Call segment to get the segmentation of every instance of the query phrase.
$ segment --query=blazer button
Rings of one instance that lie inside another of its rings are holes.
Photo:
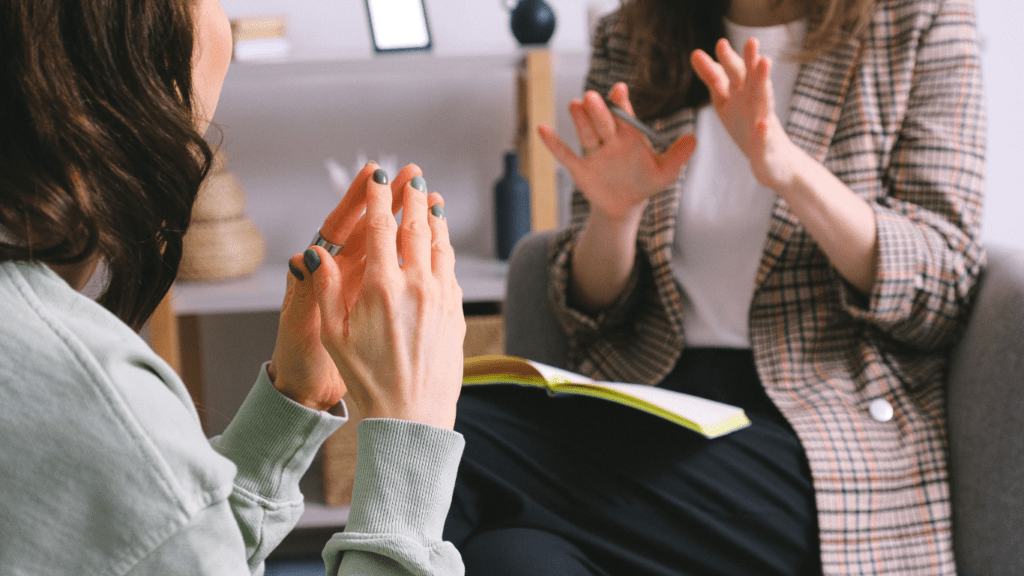
[[[874,399],[869,406],[869,413],[873,419],[879,422],[886,422],[892,419],[894,414],[894,410],[891,404],[883,398]]]

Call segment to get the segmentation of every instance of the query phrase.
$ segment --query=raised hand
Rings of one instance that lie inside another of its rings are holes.
[[[581,100],[574,100],[569,108],[584,154],[581,158],[572,150],[547,126],[538,127],[542,140],[556,158],[567,168],[578,187],[591,203],[592,207],[612,219],[619,219],[643,204],[649,197],[671,186],[695,149],[696,142],[691,134],[677,139],[663,154],[657,154],[642,133],[611,113],[601,96],[589,90]],[[633,115],[626,84],[618,83],[610,91],[608,100]]]
[[[321,247],[313,248],[323,261],[311,278],[320,314],[320,340],[338,369],[361,412],[367,418],[399,418],[452,429],[454,423],[456,402],[461,389],[465,322],[462,311],[462,292],[454,276],[454,260],[440,194],[426,194],[425,183],[417,169],[406,169],[403,174],[417,174],[404,180],[399,196],[379,178],[368,178],[365,183],[366,216],[354,226],[353,243],[348,243],[336,259],[331,259]],[[396,195],[404,212],[400,229],[396,223],[393,208]],[[365,247],[365,259],[356,251],[348,253],[353,245]]]
[[[308,250],[304,253],[294,255],[289,262],[290,271],[274,353],[268,371],[276,387],[289,398],[315,409],[325,409],[335,405],[347,390],[334,362],[321,342],[321,316],[313,281],[307,281],[328,258],[337,266],[340,278],[338,294],[342,309],[347,316],[357,300],[366,266],[366,219],[363,213],[366,207],[366,187],[380,168],[374,163],[368,163],[354,178],[347,193],[329,219],[333,239],[344,242],[344,249],[333,259],[324,251]],[[417,166],[410,164],[404,168],[390,184],[395,197],[390,211],[395,215],[402,207],[403,190],[412,179],[422,174]]]
[[[794,163],[799,156],[795,145],[791,142],[774,110],[774,96],[770,76],[771,60],[759,54],[759,45],[756,38],[750,38],[744,46],[742,57],[733,50],[726,39],[721,39],[716,45],[717,62],[702,50],[693,51],[691,62],[697,74],[709,88],[713,105],[724,126],[750,162],[751,168],[759,183],[773,189],[787,186],[793,177]]]

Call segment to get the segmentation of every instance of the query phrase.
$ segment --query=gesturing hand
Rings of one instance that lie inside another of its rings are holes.
[[[337,403],[346,392],[345,384],[335,364],[321,342],[321,317],[313,282],[308,279],[327,257],[326,252],[308,252],[294,255],[289,263],[290,269],[274,352],[267,372],[278,390],[293,400],[314,409],[325,410]],[[335,213],[340,215],[335,232],[337,238],[346,239],[346,249],[339,255],[342,283],[348,290],[341,298],[347,302],[353,302],[360,283],[363,268],[361,248],[354,243],[353,230],[366,228],[361,215],[366,204],[365,191],[367,183],[378,168],[376,164],[370,163],[362,169],[353,181]],[[405,182],[413,176],[406,176]]]
[[[400,229],[394,219],[392,189],[375,178],[365,180],[366,212],[337,260],[330,258],[322,248],[315,248],[323,263],[312,277],[320,314],[320,338],[363,415],[369,418],[399,418],[452,429],[455,418],[455,405],[461,389],[465,322],[462,311],[462,293],[454,274],[454,256],[443,211],[443,200],[438,193],[427,195],[422,177],[406,179],[400,191],[403,220]]]
[[[321,315],[315,291],[316,284],[309,279],[329,256],[316,250],[294,255],[289,263],[290,271],[275,348],[268,372],[275,386],[288,397],[311,408],[326,409],[336,404],[346,391],[345,384],[334,362],[321,342]],[[351,309],[357,299],[365,267],[365,249],[366,221],[362,215],[366,206],[366,187],[379,167],[374,162],[366,165],[354,179],[348,191],[333,214],[340,217],[333,222],[332,237],[343,241],[346,245],[339,255],[332,260],[338,267],[340,279],[340,295],[345,312]],[[407,165],[391,183],[396,199],[391,208],[391,213],[397,213],[401,206],[402,190],[414,177],[421,176],[421,171],[414,165]]]
[[[702,50],[693,51],[691,62],[697,74],[709,88],[714,107],[723,124],[750,163],[752,171],[760,184],[776,190],[787,185],[792,176],[796,147],[789,138],[774,110],[774,96],[770,76],[771,60],[759,54],[759,45],[756,38],[750,38],[745,45],[742,58],[733,50],[726,39],[719,40],[716,46],[717,62]]]
[[[678,139],[662,154],[655,153],[645,136],[622,120],[614,117],[601,97],[595,91],[588,91],[582,100],[574,100],[569,108],[584,154],[582,158],[576,154],[547,126],[538,127],[542,140],[556,158],[567,168],[579,189],[595,208],[611,219],[619,219],[640,205],[650,197],[670,186],[694,151],[697,142],[691,134]],[[613,103],[633,115],[626,85],[618,82],[610,91],[609,98]]]

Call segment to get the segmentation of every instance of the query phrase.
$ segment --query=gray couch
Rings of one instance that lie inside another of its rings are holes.
[[[948,387],[954,544],[960,574],[966,576],[1024,575],[1024,252],[1000,247],[989,247],[988,262],[976,306],[962,343],[953,351],[953,362]],[[521,240],[510,258],[506,301],[504,305],[506,353],[564,367],[567,344],[551,310],[547,292],[546,248],[553,231],[533,233]]]

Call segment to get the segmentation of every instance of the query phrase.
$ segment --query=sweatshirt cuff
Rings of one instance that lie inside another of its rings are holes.
[[[298,500],[302,497],[298,487],[299,480],[308,468],[322,443],[348,419],[347,410],[343,410],[342,417],[305,407],[285,397],[272,384],[267,373],[267,364],[264,364],[252,389],[235,416],[222,435],[212,440],[215,449],[236,464],[238,471],[235,481],[236,486],[272,500]]]
[[[455,481],[465,442],[463,436],[456,432],[423,424],[393,419],[365,419],[358,424],[357,465],[352,502],[345,532],[350,533],[403,535],[426,546],[441,541],[444,522],[451,504]]]

